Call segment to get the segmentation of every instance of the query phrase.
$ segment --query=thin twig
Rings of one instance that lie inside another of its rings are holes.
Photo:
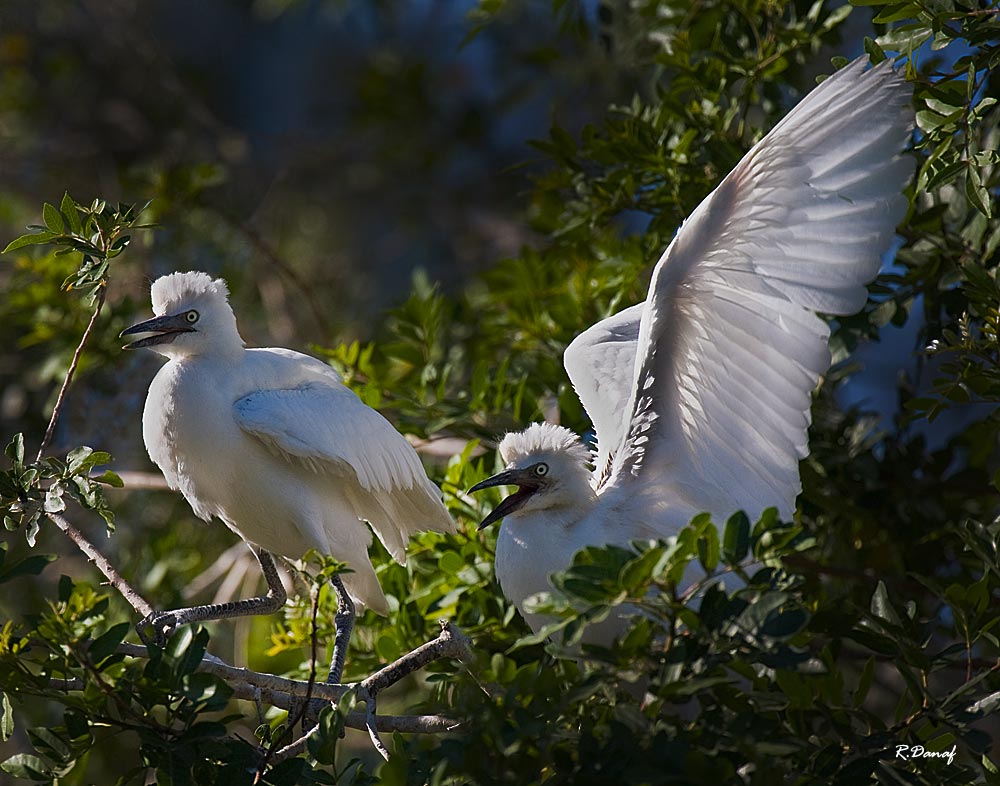
[[[441,632],[437,638],[424,644],[367,678],[359,684],[350,686],[337,686],[343,689],[356,689],[359,700],[365,701],[374,700],[379,692],[433,661],[442,658],[456,658],[462,661],[471,655],[471,642],[460,630],[451,627],[447,621],[441,621]],[[291,744],[278,751],[271,759],[273,765],[303,753],[306,749],[309,738],[316,734],[319,727],[315,727]],[[458,727],[458,722],[429,715],[425,720],[427,725],[421,728],[419,723],[411,731],[427,733],[447,731]],[[376,730],[389,731],[380,723],[380,719],[376,717],[373,723],[369,717],[373,712],[348,714],[348,721],[357,717],[363,719],[363,727],[371,733],[372,724]],[[316,692],[334,687],[319,685]],[[347,723],[353,728],[353,723]]]
[[[65,397],[79,362],[82,351],[95,325],[99,314],[104,304],[106,296],[106,287],[103,283],[100,287],[97,305],[75,351],[59,392],[52,414],[36,458],[36,462],[41,460],[53,436],[56,424],[62,409]]]
[[[311,599],[311,642],[310,663],[305,698],[299,701],[294,717],[290,714],[284,730],[268,747],[258,766],[253,783],[259,783],[275,753],[279,750],[279,746],[287,736],[291,735],[296,725],[301,721],[306,725],[303,720],[306,716],[315,686],[318,640],[318,628],[317,621],[319,597],[319,588],[314,586]],[[315,726],[315,716],[310,719]],[[259,695],[259,691],[255,691],[255,695]]]
[[[136,611],[144,618],[153,613],[153,607],[138,594],[94,545],[88,541],[84,535],[64,517],[56,513],[48,513],[47,518],[69,537],[87,557],[107,578],[110,584],[115,587]]]

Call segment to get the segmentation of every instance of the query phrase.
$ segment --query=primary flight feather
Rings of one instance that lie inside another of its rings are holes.
[[[740,509],[754,517],[773,505],[785,518],[792,514],[800,487],[798,461],[806,455],[812,391],[830,363],[828,325],[817,314],[848,315],[861,308],[908,203],[901,193],[913,170],[913,161],[901,155],[913,130],[910,87],[887,61],[867,71],[862,57],[820,84],[753,148],[683,224],[654,269],[646,300],[585,330],[565,349],[565,368],[597,432],[596,468],[588,470],[579,438],[564,428],[541,423],[505,437],[498,448],[508,469],[472,489],[508,484],[520,487],[483,521],[483,526],[505,517],[497,540],[496,571],[501,587],[536,631],[548,620],[524,611],[527,597],[551,589],[547,577],[568,566],[582,547],[673,536],[696,514],[707,511],[719,522]]]

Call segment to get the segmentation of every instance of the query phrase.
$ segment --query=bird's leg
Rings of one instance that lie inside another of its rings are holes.
[[[339,684],[341,680],[346,658],[347,651],[354,624],[355,612],[354,604],[347,592],[340,577],[336,575],[331,581],[338,598],[338,609],[334,619],[335,633],[331,659],[331,664],[327,684]],[[306,731],[316,724],[319,713],[327,702],[313,699],[303,716],[303,730]]]
[[[334,619],[335,629],[335,635],[330,668],[327,683],[336,684],[340,683],[346,659],[346,654],[353,629],[355,614],[355,607],[343,584],[340,576],[334,576],[332,583],[338,598],[338,609]]]
[[[161,647],[171,632],[180,626],[194,622],[234,617],[273,613],[281,609],[287,599],[287,595],[282,584],[272,554],[259,548],[255,550],[269,590],[265,596],[218,604],[210,604],[161,612],[153,612],[137,624],[136,628],[139,635],[146,644],[155,643]]]

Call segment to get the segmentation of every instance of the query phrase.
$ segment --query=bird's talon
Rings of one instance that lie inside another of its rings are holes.
[[[159,648],[164,647],[170,635],[176,627],[176,620],[170,612],[153,612],[147,616],[136,625],[136,631],[140,638],[147,647],[154,645]]]

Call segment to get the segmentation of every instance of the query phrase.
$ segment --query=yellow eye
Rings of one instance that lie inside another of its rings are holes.
[[[191,310],[186,313],[184,317],[186,321],[190,324],[196,323],[199,319],[199,313],[195,310]]]

